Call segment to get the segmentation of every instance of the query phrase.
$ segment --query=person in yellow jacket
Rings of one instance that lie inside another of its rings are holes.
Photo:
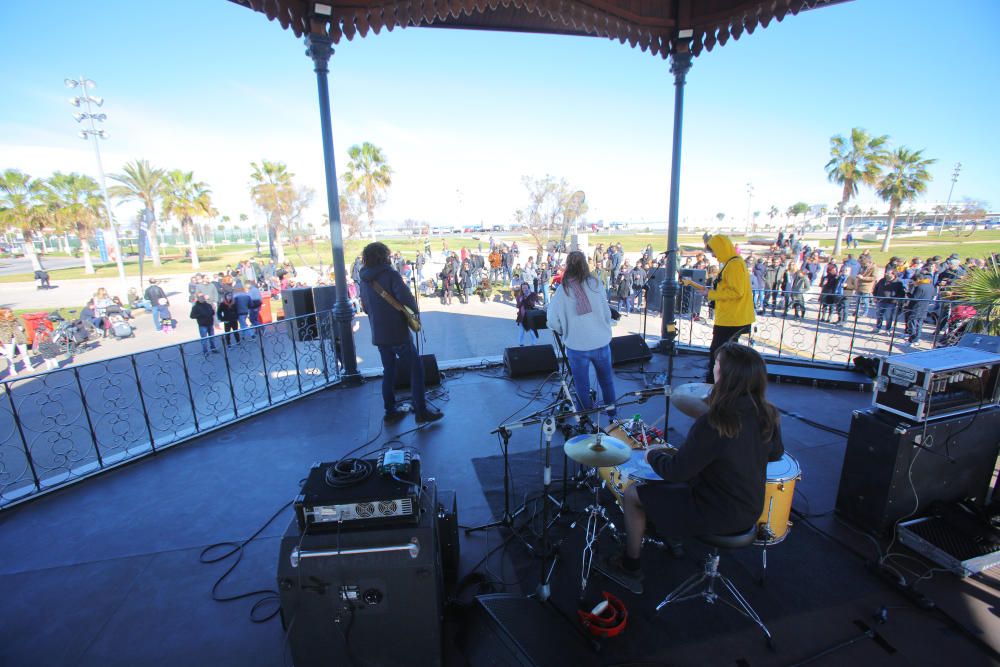
[[[750,332],[750,328],[755,320],[755,313],[749,275],[745,263],[728,237],[723,235],[712,235],[706,242],[706,249],[716,257],[720,264],[719,276],[711,287],[705,286],[700,290],[708,300],[715,302],[715,315],[706,382],[714,384],[714,370],[716,351],[725,343],[736,340],[742,335]]]

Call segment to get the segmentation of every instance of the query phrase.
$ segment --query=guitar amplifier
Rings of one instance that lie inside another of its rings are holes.
[[[398,479],[378,473],[379,460],[356,460],[352,469],[344,469],[344,462],[318,463],[313,465],[301,492],[294,500],[294,507],[299,530],[305,533],[344,531],[390,524],[415,524],[419,519],[418,495],[420,482],[420,461],[415,456],[409,463],[409,472],[397,474]]]
[[[281,620],[295,667],[325,667],[332,665],[439,667],[443,662],[442,639],[444,595],[441,553],[438,536],[437,488],[433,479],[428,479],[419,498],[418,522],[407,525],[385,525],[340,533],[303,534],[292,520],[281,541],[276,575],[281,605]]]

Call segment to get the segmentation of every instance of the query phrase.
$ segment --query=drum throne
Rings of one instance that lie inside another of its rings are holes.
[[[720,600],[728,604],[754,622],[764,633],[769,647],[773,648],[772,636],[760,617],[732,581],[719,571],[720,549],[735,549],[748,547],[753,544],[758,535],[758,527],[756,524],[744,532],[728,535],[705,535],[697,536],[698,540],[712,547],[712,551],[707,555],[701,572],[695,573],[665,597],[656,607],[657,613],[669,604],[697,598],[702,598],[706,603],[713,604]]]

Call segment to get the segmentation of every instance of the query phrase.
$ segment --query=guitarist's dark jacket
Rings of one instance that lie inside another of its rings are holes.
[[[360,293],[364,310],[369,316],[372,335],[372,345],[377,346],[396,346],[406,344],[412,340],[405,316],[386,301],[372,286],[372,282],[377,282],[400,303],[416,312],[417,306],[415,299],[398,272],[388,264],[375,267],[363,267],[360,271]]]

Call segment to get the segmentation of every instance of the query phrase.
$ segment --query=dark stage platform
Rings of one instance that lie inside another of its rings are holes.
[[[99,477],[0,514],[1,665],[195,666],[292,664],[278,618],[255,624],[251,618],[256,596],[225,602],[213,601],[213,586],[233,562],[200,563],[204,547],[221,542],[241,543],[274,518],[244,549],[242,561],[216,591],[217,598],[274,588],[280,539],[292,516],[291,503],[312,462],[333,460],[367,443],[372,452],[395,436],[421,454],[423,476],[437,478],[438,488],[457,490],[460,523],[467,526],[488,522],[501,501],[497,438],[489,432],[519,409],[528,412],[550,401],[556,386],[540,378],[504,379],[496,368],[448,373],[436,404],[448,414],[444,420],[413,432],[413,417],[384,428],[378,380],[356,388],[336,388],[310,396]],[[784,443],[804,469],[794,503],[796,524],[786,542],[769,550],[768,580],[763,587],[754,581],[761,565],[757,548],[723,555],[722,571],[732,577],[775,634],[776,651],[768,650],[757,627],[726,606],[693,601],[652,614],[663,595],[699,567],[706,548],[691,540],[682,559],[654,549],[643,554],[647,583],[645,596],[633,596],[595,572],[588,591],[607,590],[624,599],[633,617],[623,636],[605,642],[598,653],[571,630],[552,633],[561,642],[578,641],[598,665],[869,665],[994,664],[1000,644],[1000,579],[995,573],[962,580],[940,572],[917,586],[938,608],[925,611],[865,567],[887,544],[854,531],[833,514],[846,440],[852,411],[870,405],[870,393],[773,383],[769,398],[783,410]],[[497,550],[506,533],[495,530],[462,535],[462,575],[493,553],[478,569],[493,584],[461,593],[464,604],[477,592],[531,593],[537,581],[539,566],[516,540]],[[563,541],[553,580],[553,600],[526,631],[545,633],[544,619],[571,616],[576,608],[582,530],[568,513],[554,528]],[[445,665],[498,664],[468,643],[479,641],[470,605],[447,617]],[[515,430],[510,446],[517,503],[537,486],[541,476],[538,429]],[[675,384],[700,379],[704,356],[678,357]],[[644,376],[633,365],[616,368],[619,391],[641,388]],[[929,575],[929,564],[897,545],[898,567]],[[659,396],[632,410],[652,424],[663,414],[663,399]],[[545,664],[572,664],[580,646],[554,647]],[[669,440],[681,441],[692,420],[672,410]],[[650,381],[666,364],[658,355],[646,367]],[[582,509],[588,498],[570,493],[569,508]],[[253,613],[260,620],[276,607],[266,600]],[[354,645],[355,664],[366,665],[366,647]],[[330,665],[353,664],[345,654],[331,657]],[[881,607],[888,611],[884,624],[872,616]]]

